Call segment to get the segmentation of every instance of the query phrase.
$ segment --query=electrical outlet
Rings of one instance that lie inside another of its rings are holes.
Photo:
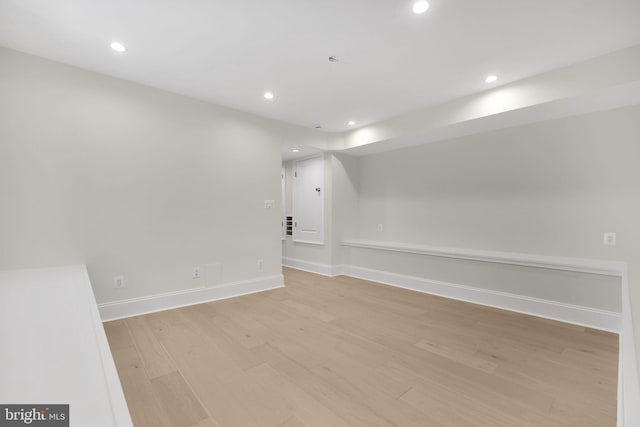
[[[604,245],[608,245],[612,246],[616,245],[616,243],[617,237],[615,232],[605,232],[603,241]]]
[[[193,267],[192,272],[192,278],[195,279],[199,279],[201,276],[201,272],[200,267]]]
[[[383,224],[378,224],[377,227],[377,231],[379,232],[383,232],[384,229]]]
[[[124,277],[122,276],[117,276],[113,277],[113,288],[118,289],[119,289],[124,287]]]
[[[260,259],[257,261],[258,265],[258,269],[261,270],[262,270],[263,266],[263,261],[264,260]]]

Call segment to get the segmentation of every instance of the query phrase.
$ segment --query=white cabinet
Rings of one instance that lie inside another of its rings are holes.
[[[286,214],[286,171],[284,163],[281,168],[281,239],[285,241],[286,235],[286,225],[287,227]]]
[[[325,198],[324,171],[324,160],[322,156],[298,160],[293,163],[293,218],[294,222],[293,235],[293,241],[298,242],[317,244],[324,244],[324,202]]]

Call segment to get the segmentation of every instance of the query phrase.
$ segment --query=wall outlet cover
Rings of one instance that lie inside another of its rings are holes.
[[[119,289],[124,287],[124,277],[122,276],[117,276],[113,277],[113,286],[115,289]]]

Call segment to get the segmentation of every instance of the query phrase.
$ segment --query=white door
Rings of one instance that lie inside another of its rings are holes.
[[[293,169],[294,173],[293,180],[294,184],[293,201],[293,217],[294,225],[293,240],[297,242],[302,242],[320,244],[324,244],[324,194],[325,190],[324,185],[324,162],[322,156],[303,160],[295,161]]]
[[[285,167],[283,163],[281,170],[281,239],[285,241],[286,235],[286,178]]]

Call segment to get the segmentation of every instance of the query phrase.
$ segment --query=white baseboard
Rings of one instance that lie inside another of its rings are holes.
[[[213,287],[202,287],[173,292],[98,304],[99,313],[103,322],[187,306],[245,295],[283,287],[284,279],[281,274],[242,281],[233,282]]]
[[[283,266],[314,273],[319,274],[324,276],[333,277],[343,274],[343,265],[330,265],[312,262],[293,258],[283,257],[282,264],[283,262]]]
[[[439,281],[353,266],[344,266],[344,274],[351,277],[359,278],[392,286],[493,307],[598,329],[612,332],[619,333],[621,328],[621,317],[620,313],[546,300],[520,295]]]

